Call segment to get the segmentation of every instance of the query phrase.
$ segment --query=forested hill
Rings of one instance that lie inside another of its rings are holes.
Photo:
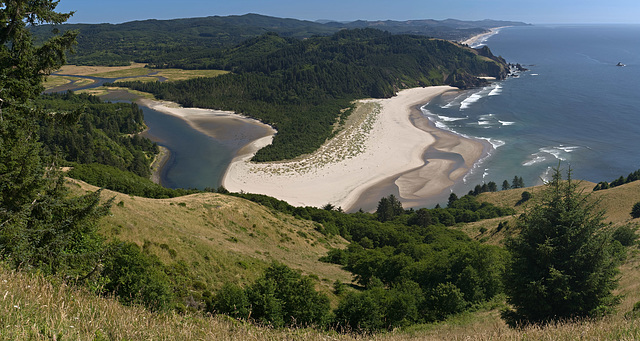
[[[319,35],[326,36],[346,28],[364,28],[371,27],[395,33],[408,33],[453,40],[459,40],[485,31],[489,27],[523,25],[519,22],[495,21],[424,20],[402,21],[357,21],[350,23],[329,22],[324,24],[317,22],[272,17],[255,14],[248,14],[239,16],[216,16],[197,18],[166,20],[152,20],[136,21],[119,24],[67,24],[55,26],[60,31],[76,30],[80,33],[77,38],[78,43],[75,54],[69,54],[68,63],[87,65],[127,65],[132,61],[147,63],[155,63],[159,60],[172,60],[188,53],[204,54],[223,47],[227,47],[268,32],[274,32],[281,36],[301,39]],[[52,36],[52,25],[41,25],[32,29],[36,37],[41,41]]]
[[[476,50],[446,41],[414,35],[396,35],[372,29],[341,30],[330,37],[315,37],[303,40],[281,37],[272,33],[251,39],[215,55],[201,56],[191,54],[181,59],[155,66],[162,67],[229,69],[232,73],[214,78],[204,78],[172,83],[151,83],[131,82],[118,84],[154,94],[161,99],[171,100],[189,106],[236,111],[259,119],[276,127],[278,131],[273,144],[261,150],[256,156],[257,162],[292,158],[316,150],[330,135],[341,109],[347,108],[354,99],[392,97],[398,90],[412,87],[448,84],[462,88],[483,85],[485,81],[476,76],[491,76],[502,79],[507,73],[504,60],[492,55],[488,48]]]

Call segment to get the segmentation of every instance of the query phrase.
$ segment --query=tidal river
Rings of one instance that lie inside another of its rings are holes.
[[[197,125],[197,130],[181,118],[167,114],[139,104],[144,113],[145,122],[148,128],[143,135],[169,150],[170,154],[168,159],[160,171],[160,182],[163,186],[171,188],[192,188],[203,189],[207,187],[216,188],[220,185],[227,169],[231,161],[243,147],[258,138],[268,135],[270,131],[263,126],[256,125],[254,120],[209,118],[202,118],[192,123]],[[73,75],[64,75],[74,77],[92,79],[94,83],[75,88],[72,83],[52,90],[53,91],[82,90],[96,88],[106,83],[113,83],[120,78],[107,78]],[[137,97],[124,91],[113,91],[106,95],[102,96],[103,100],[115,102],[129,102],[136,101]]]

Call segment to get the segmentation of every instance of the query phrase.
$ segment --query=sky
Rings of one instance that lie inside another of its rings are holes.
[[[640,1],[635,0],[450,0],[255,0],[61,0],[56,10],[64,12],[77,11],[68,23],[119,23],[136,20],[238,15],[253,13],[285,18],[308,20],[328,19],[337,21],[376,20],[443,19],[477,20],[488,19],[521,21],[534,24],[557,23],[617,23],[640,24]]]

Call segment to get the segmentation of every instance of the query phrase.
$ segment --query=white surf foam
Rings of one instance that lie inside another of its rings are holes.
[[[438,120],[446,122],[450,122],[462,120],[465,120],[469,117],[451,117],[440,115],[436,115],[438,118]]]
[[[483,96],[478,93],[474,93],[476,94],[473,94],[469,97],[461,102],[460,106],[460,110],[463,110],[468,108],[474,103],[481,99]]]
[[[528,161],[523,162],[523,166],[529,166],[546,161],[552,156],[554,158],[561,161],[566,161],[569,156],[567,155],[581,147],[575,146],[569,146],[559,145],[561,146],[544,147],[540,148],[538,152],[531,155]]]
[[[501,94],[502,92],[502,86],[500,84],[496,84],[494,88],[489,92],[488,96],[496,96]]]
[[[530,166],[546,161],[547,159],[545,156],[540,153],[534,153],[536,154],[532,154],[530,160],[526,161],[521,164],[524,166]]]

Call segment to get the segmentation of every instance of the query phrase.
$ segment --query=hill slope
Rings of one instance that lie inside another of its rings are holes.
[[[41,276],[32,276],[7,270],[4,266],[0,266],[0,306],[2,338],[7,339],[129,339],[222,340],[245,339],[285,339],[324,340],[328,338],[340,340],[363,339],[363,336],[331,334],[312,330],[269,329],[235,321],[219,316],[209,317],[189,313],[185,315],[153,313],[138,307],[125,307],[110,299],[97,298],[91,294],[59,284],[52,284]],[[185,250],[201,243],[201,236],[218,233],[222,236],[236,236],[247,239],[245,232],[234,231],[234,224],[244,226],[245,213],[262,215],[273,224],[287,227],[291,217],[271,213],[258,206],[239,199],[210,194],[163,200],[149,200],[105,191],[105,195],[116,195],[116,203],[122,201],[124,206],[116,206],[113,216],[103,223],[106,229],[118,228],[118,224],[122,225],[119,237],[134,240],[145,239],[139,233],[155,232],[146,236],[159,242],[183,235],[185,241],[192,241],[178,251],[178,257],[182,257]],[[437,325],[419,326],[366,337],[375,340],[458,340],[462,339],[491,340],[537,339],[556,340],[560,339],[635,340],[640,338],[640,325],[635,314],[627,314],[640,297],[638,286],[640,256],[636,245],[622,268],[619,293],[626,295],[617,313],[602,320],[560,323],[544,327],[529,327],[521,329],[510,329],[499,318],[499,308],[492,307],[453,317]],[[634,182],[613,190],[605,190],[597,194],[607,201],[602,207],[620,207],[606,218],[615,223],[639,223],[622,216],[629,200],[640,200],[640,182]],[[481,196],[487,200],[514,203],[523,190],[510,190]],[[214,232],[206,224],[206,203],[217,206],[215,210],[229,219],[207,220],[221,227]],[[249,255],[250,251],[238,250],[234,243],[217,242],[215,252],[235,252],[240,255]],[[79,182],[74,188],[79,191],[95,189]],[[320,267],[311,273],[326,273]],[[535,187],[526,189],[536,194]],[[304,222],[298,222],[300,228],[304,229]],[[151,228],[161,223],[163,228]],[[267,244],[260,247],[271,249]]]
[[[100,221],[102,234],[110,238],[134,242],[145,250],[158,256],[163,263],[185,272],[185,291],[182,296],[195,295],[196,300],[205,291],[218,290],[226,281],[242,284],[255,280],[271,262],[278,261],[304,273],[318,277],[317,288],[328,293],[333,281],[351,282],[351,274],[335,265],[319,262],[318,259],[326,254],[329,248],[346,247],[346,241],[338,237],[328,239],[316,231],[314,223],[271,211],[262,206],[243,199],[212,193],[202,193],[168,199],[152,199],[126,195],[104,189],[103,198],[115,197],[112,214]],[[98,188],[76,180],[69,180],[73,189],[79,192],[94,191]]]
[[[216,16],[167,20],[152,20],[135,21],[118,24],[66,24],[57,26],[61,31],[74,30],[79,31],[77,51],[68,57],[71,64],[94,65],[127,65],[132,61],[148,63],[155,63],[180,58],[186,54],[211,54],[216,48],[237,44],[249,38],[259,36],[268,32],[273,32],[285,37],[301,39],[319,35],[330,35],[344,28],[376,28],[393,33],[408,33],[453,40],[459,40],[485,32],[487,28],[502,26],[525,25],[521,22],[499,21],[463,21],[450,19],[441,21],[433,20],[389,21],[359,21],[348,23],[331,22],[323,24],[316,22],[286,18],[279,18],[256,14]],[[52,25],[42,25],[32,29],[37,38],[41,41],[51,36]]]

